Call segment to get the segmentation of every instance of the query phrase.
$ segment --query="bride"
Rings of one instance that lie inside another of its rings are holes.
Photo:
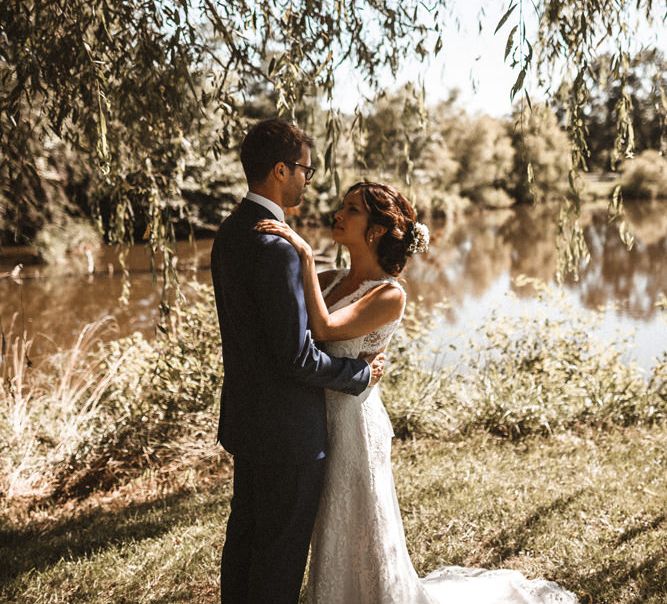
[[[308,602],[315,604],[514,604],[575,603],[576,597],[554,583],[542,580],[529,580],[516,571],[443,567],[420,580],[409,559],[391,468],[392,427],[376,386],[356,396],[326,391],[328,442],[325,480],[313,535],[309,578],[306,591]],[[407,298],[397,278],[410,256],[428,249],[428,229],[416,221],[416,213],[404,196],[391,186],[363,181],[349,188],[336,215],[331,236],[350,251],[350,270],[332,270],[317,274],[311,247],[286,224],[269,220],[261,222],[257,229],[286,238],[300,254],[310,328],[316,340],[326,342],[325,351],[340,357],[355,357],[385,350],[402,317]]]

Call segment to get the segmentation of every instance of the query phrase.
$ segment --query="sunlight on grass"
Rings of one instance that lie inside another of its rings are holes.
[[[659,603],[667,588],[665,559],[667,482],[667,354],[662,356],[650,376],[623,360],[623,342],[604,346],[590,337],[590,324],[600,318],[594,313],[575,313],[564,307],[561,317],[493,317],[470,346],[464,367],[430,372],[423,361],[431,322],[438,318],[411,307],[390,351],[392,371],[383,381],[383,397],[398,437],[394,443],[394,472],[411,556],[420,575],[445,565],[517,568],[531,577],[551,578],[577,593],[584,602]],[[223,377],[212,294],[208,287],[195,286],[188,307],[176,310],[155,341],[136,334],[104,345],[95,338],[105,322],[85,327],[74,349],[61,352],[37,368],[28,365],[30,343],[15,335],[3,360],[0,387],[1,510],[0,541],[0,600],[23,603],[218,602],[218,568],[231,492],[230,459],[214,442],[219,388]],[[558,295],[537,283],[541,297]]]
[[[456,443],[425,438],[394,443],[394,471],[411,557],[420,575],[446,564],[517,568],[529,575],[557,580],[583,597],[590,593],[595,601],[626,603],[659,603],[665,588],[666,561],[662,555],[667,532],[664,502],[667,498],[667,430],[663,428],[616,429],[603,436],[597,433],[541,438],[515,443],[480,434]],[[35,603],[50,602],[217,602],[218,568],[231,489],[228,479],[194,490],[184,490],[141,503],[130,503],[118,509],[94,509],[84,514],[66,514],[50,525],[4,527],[0,556],[9,562],[2,573],[3,597],[9,602]]]

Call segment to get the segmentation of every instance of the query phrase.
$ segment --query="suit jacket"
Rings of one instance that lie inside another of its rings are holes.
[[[253,228],[259,220],[274,217],[269,210],[245,198],[232,214],[221,224],[212,248],[211,268],[222,342],[224,372],[218,438],[227,451],[258,463],[300,463],[314,459],[326,446],[326,415],[324,401],[324,387],[356,395],[366,388],[370,380],[370,370],[366,361],[330,357],[315,346],[308,328],[299,256],[293,246],[281,237],[256,232]]]

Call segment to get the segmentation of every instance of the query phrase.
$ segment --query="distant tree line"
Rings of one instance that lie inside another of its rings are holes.
[[[448,99],[432,107],[424,106],[423,91],[410,83],[398,91],[382,91],[353,116],[340,116],[336,166],[344,187],[360,177],[391,179],[413,195],[419,210],[436,218],[465,207],[508,207],[514,204],[557,199],[567,193],[570,164],[568,136],[563,125],[563,105],[556,103],[553,110],[544,105],[518,107],[507,119],[468,115],[458,104],[455,90]],[[35,203],[25,205],[26,212],[17,218],[5,212],[0,237],[3,245],[37,240],[40,231],[50,225],[65,225],[70,236],[81,231],[81,220],[98,220],[106,233],[115,220],[113,193],[88,154],[68,142],[54,137],[48,145],[34,141],[34,170],[27,189],[4,191],[8,209],[20,207],[19,195],[33,195]],[[171,200],[172,225],[178,237],[211,233],[246,188],[236,149],[220,149],[214,154],[204,152],[215,144],[219,125],[215,115],[200,115],[187,134],[181,132],[164,151],[162,169],[179,170],[178,189]],[[633,118],[637,152],[665,150],[665,126],[656,104],[664,101],[665,58],[659,51],[643,52],[633,59]],[[610,145],[616,133],[614,110],[617,103],[618,88],[605,89],[607,79],[599,77],[588,122],[591,170],[609,170]],[[301,212],[303,219],[320,220],[335,205],[337,195],[331,173],[323,169],[325,148],[320,144],[314,159],[320,168],[313,183],[313,195]],[[275,90],[256,81],[249,87],[244,105],[238,108],[239,116],[248,122],[273,116],[278,99]],[[316,99],[296,109],[296,119],[321,142],[326,140],[327,112]],[[144,175],[141,170],[126,173],[125,192],[135,215],[133,237],[140,241],[149,224],[142,214],[142,198],[133,196]],[[656,185],[656,177],[633,169],[630,194]],[[661,170],[659,155],[653,170]],[[609,57],[602,57],[597,72]],[[533,176],[528,179],[529,163]]]
[[[625,24],[631,12],[647,21],[664,18],[651,0],[603,0],[593,3],[570,0],[539,0],[531,5],[539,21],[534,39],[528,37],[524,2],[512,0],[502,15],[492,15],[497,35],[507,35],[506,58],[518,75],[510,94],[520,107],[522,142],[516,140],[516,131],[478,121],[462,131],[447,107],[425,109],[418,90],[397,93],[403,100],[395,133],[380,131],[374,126],[383,125],[382,112],[395,113],[393,93],[382,99],[382,83],[387,74],[395,75],[407,55],[425,59],[443,49],[443,23],[456,12],[445,2],[424,3],[417,0],[321,1],[297,0],[286,5],[278,0],[71,0],[65,3],[40,3],[20,0],[0,3],[0,236],[2,244],[31,242],[41,228],[91,215],[108,242],[126,244],[140,238],[166,258],[163,275],[167,290],[173,277],[173,241],[184,223],[201,229],[219,217],[210,207],[236,193],[238,174],[233,153],[249,122],[268,111],[296,120],[323,140],[320,161],[327,180],[315,184],[323,201],[326,187],[339,191],[344,168],[377,170],[377,153],[407,182],[425,186],[424,201],[434,192],[501,206],[509,198],[534,198],[556,173],[530,151],[543,146],[537,133],[538,123],[553,120],[531,104],[525,89],[526,74],[533,69],[541,78],[562,60],[573,76],[551,100],[562,104],[559,116],[569,150],[568,190],[562,198],[571,219],[561,230],[573,251],[583,243],[576,224],[580,199],[577,174],[586,168],[590,153],[610,140],[585,142],[598,133],[596,119],[608,119],[590,108],[589,99],[605,106],[615,120],[616,130],[610,164],[632,154],[636,144],[654,144],[653,130],[644,134],[643,125],[665,118],[660,104],[655,119],[643,113],[641,127],[633,127],[633,111],[643,105],[645,76],[638,73],[649,62],[664,61],[656,55],[632,65],[626,43],[632,36],[620,37],[608,67],[609,84],[616,95],[595,97],[593,90],[600,79],[591,60],[599,54],[600,43]],[[336,112],[333,100],[337,64],[348,61],[379,96],[370,108],[361,106],[350,120]],[[633,68],[638,72],[635,87],[630,76]],[[476,158],[487,157],[484,170]],[[623,217],[619,205],[614,218]]]

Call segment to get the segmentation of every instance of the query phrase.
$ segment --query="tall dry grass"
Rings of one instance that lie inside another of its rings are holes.
[[[36,502],[44,498],[62,498],[84,495],[95,489],[108,487],[151,467],[167,467],[169,463],[188,464],[195,458],[217,455],[214,441],[213,428],[222,373],[219,340],[212,329],[212,293],[192,284],[188,309],[175,309],[161,325],[160,335],[150,342],[139,333],[105,344],[100,336],[113,325],[108,317],[84,327],[75,344],[70,350],[58,352],[36,367],[30,366],[29,355],[32,341],[10,330],[0,376],[0,491],[6,502],[24,499]]]
[[[221,455],[214,441],[219,393],[223,372],[212,288],[193,284],[186,305],[176,309],[162,325],[158,336],[150,341],[139,334],[102,344],[99,335],[111,326],[109,318],[85,327],[72,350],[60,352],[38,367],[27,366],[31,342],[18,334],[11,336],[7,354],[3,358],[0,388],[0,487],[6,506],[18,500],[62,499],[76,497],[129,480],[148,469],[168,475]],[[559,316],[506,317],[495,315],[474,335],[457,367],[436,368],[426,359],[432,328],[442,309],[431,312],[413,303],[390,349],[391,370],[383,380],[383,399],[399,438],[430,436],[445,440],[458,440],[478,432],[513,440],[592,428],[603,431],[617,426],[649,426],[667,419],[667,354],[663,354],[649,376],[624,358],[625,343],[598,342],[591,334],[601,314],[568,308],[558,293],[535,283],[542,301],[562,305]]]
[[[105,393],[121,368],[130,350],[106,364],[100,357],[99,343],[101,334],[111,326],[112,318],[106,317],[84,327],[72,349],[54,354],[42,365],[35,369],[29,359],[33,340],[26,338],[26,334],[14,334],[11,328],[7,336],[9,353],[3,358],[0,385],[0,452],[2,456],[2,470],[0,474],[0,489],[7,498],[36,497],[45,495],[53,488],[54,476],[50,470],[60,465],[93,438]]]

